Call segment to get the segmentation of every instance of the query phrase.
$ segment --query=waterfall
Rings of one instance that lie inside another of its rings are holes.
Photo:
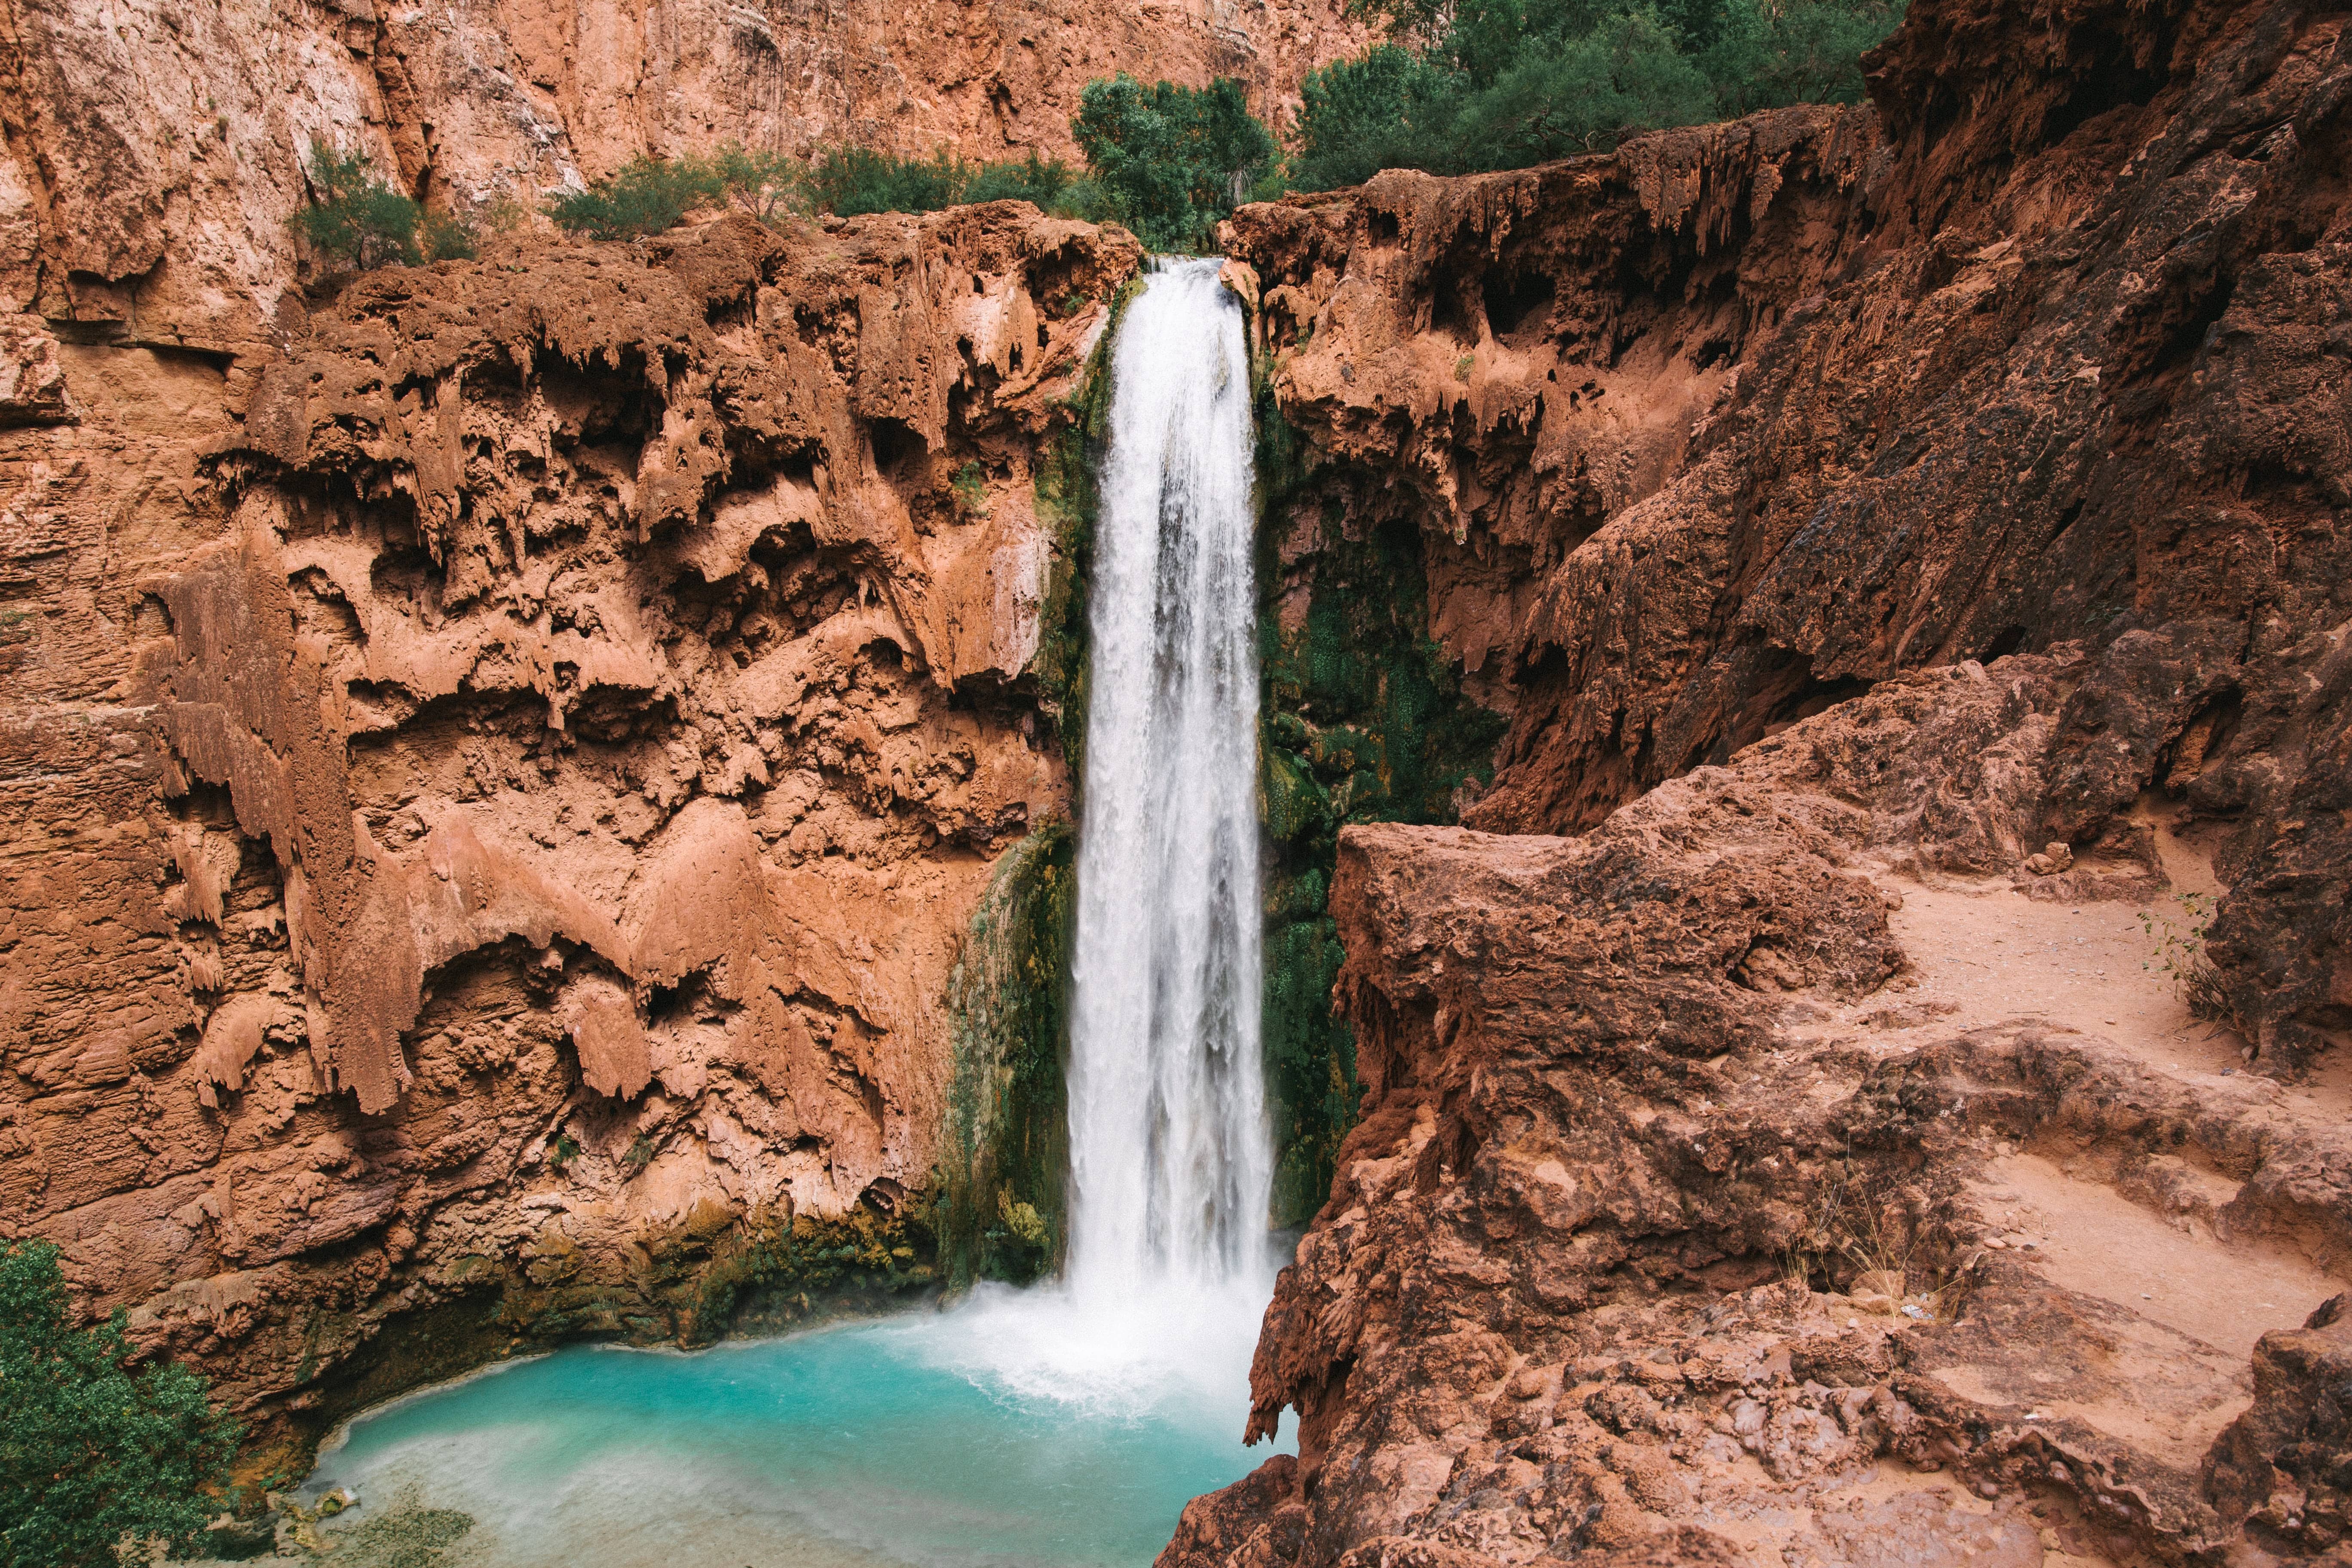
[[[1261,985],[1250,381],[1242,313],[1213,259],[1161,264],[1127,310],[1114,348],[1110,417],[1090,599],[1091,668],[1081,810],[1069,1089],[1071,1157],[1069,1286],[1078,1302],[1135,1301],[1149,1293],[1257,1287],[1265,1279],[1272,1159],[1258,1040]]]

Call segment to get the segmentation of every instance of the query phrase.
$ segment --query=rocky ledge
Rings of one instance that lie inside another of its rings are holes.
[[[1331,903],[1365,1100],[1329,1196],[1282,1277],[1253,1373],[1255,1433],[1296,1416],[1300,1453],[1191,1507],[1161,1565],[1631,1563],[2263,1563],[2345,1553],[2351,1437],[2334,1387],[2351,1354],[2352,1159],[2340,1050],[2347,1016],[2344,509],[2352,500],[2345,397],[2352,261],[2342,180],[2352,47],[2341,17],[2294,5],[2019,7],[1925,0],[1870,64],[1873,102],[1634,139],[1613,154],[1472,180],[1386,174],[1359,192],[1243,209],[1229,233],[1258,296],[1272,390],[1302,449],[1280,564],[1310,575],[1316,527],[1414,529],[1427,566],[1430,630],[1510,730],[1462,828],[1355,825],[1340,834]]]

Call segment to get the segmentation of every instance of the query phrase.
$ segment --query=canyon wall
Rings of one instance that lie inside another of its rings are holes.
[[[2295,7],[2086,12],[2029,47],[2005,10],[1926,6],[1874,58],[1871,106],[1794,109],[1633,140],[1614,155],[1477,179],[1385,173],[1358,193],[1243,209],[1227,237],[1261,288],[1276,399],[1320,468],[1287,526],[1343,513],[1359,534],[1398,516],[1417,526],[1428,583],[1428,622],[1475,698],[1512,721],[1465,824],[1505,833],[1580,831],[1646,789],[1906,668],[2078,643],[2105,670],[2065,717],[2039,817],[1970,866],[2004,872],[2049,838],[2129,864],[2153,853],[2118,817],[2150,786],[2227,834],[2218,956],[2263,1057],[2291,1062],[2352,1021],[2347,850],[2336,805],[2347,731],[2334,627],[2343,619],[2347,243],[2337,25]]]
[[[347,0],[316,7],[251,0],[198,9],[164,0],[97,6],[63,0],[14,0],[0,8],[0,313],[34,310],[91,342],[128,342],[247,357],[300,338],[307,304],[298,284],[307,267],[288,222],[309,198],[303,162],[313,144],[362,152],[427,205],[489,225],[523,224],[549,194],[607,175],[636,156],[704,153],[729,141],[799,156],[835,141],[974,158],[1073,155],[1068,122],[1087,81],[1119,71],[1199,85],[1218,75],[1239,78],[1262,116],[1285,119],[1306,71],[1361,47],[1365,34],[1336,0],[1159,0],[1139,6],[947,0],[908,5],[677,3],[559,5],[500,0],[426,9]]]
[[[1049,458],[1138,248],[1129,237],[1003,205],[771,231],[736,217],[632,247],[507,244],[481,261],[366,274],[260,372],[157,347],[71,343],[23,328],[8,447],[7,968],[0,1224],[61,1243],[68,1277],[93,1310],[128,1305],[140,1342],[184,1356],[268,1434],[299,1441],[352,1403],[543,1336],[708,1339],[758,1310],[805,1310],[811,1291],[899,1289],[931,1279],[929,1199],[955,1053],[941,997],[999,852],[1068,806],[1049,663],[1075,599]]]
[[[1296,1415],[1300,1454],[1191,1508],[1163,1564],[1480,1565],[1499,1563],[2266,1562],[2342,1551],[2345,1426],[2320,1393],[2339,1361],[2352,1229],[2339,1050],[2352,1005],[2344,805],[2352,217],[2344,184],[2352,49],[2343,14],[2306,5],[1918,4],[1868,65],[1873,101],[1634,138],[1612,155],[1465,180],[1389,172],[1355,192],[1243,209],[1226,230],[1298,456],[1270,525],[1278,612],[1303,627],[1353,572],[1346,550],[1409,533],[1426,624],[1470,700],[1507,721],[1489,782],[1455,790],[1462,827],[1351,825],[1339,830],[1328,907],[1362,1101],[1328,1196],[1280,1282],[1254,1370],[1254,1432]],[[1304,714],[1283,744],[1310,755],[1358,743]]]

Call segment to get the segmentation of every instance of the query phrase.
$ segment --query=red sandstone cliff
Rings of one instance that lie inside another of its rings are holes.
[[[1028,693],[1055,547],[1032,479],[1138,248],[1127,237],[1004,205],[807,226],[788,239],[737,218],[633,247],[547,247],[361,279],[289,357],[248,381],[194,355],[50,342],[15,395],[5,534],[17,614],[7,626],[6,1063],[0,1089],[0,1224],[61,1242],[68,1277],[95,1307],[129,1304],[141,1341],[188,1356],[249,1413],[324,1410],[498,1352],[516,1334],[724,1332],[736,1285],[792,1265],[795,1226],[822,1221],[877,1279],[892,1271],[898,1200],[932,1170],[950,1057],[941,998],[954,949],[1000,847],[1067,801],[1062,760]]]
[[[1432,626],[1485,700],[1513,714],[1494,785],[1465,820],[1496,831],[1577,831],[1651,786],[1906,668],[2079,642],[2102,670],[2060,719],[2042,800],[2014,838],[1969,849],[1968,869],[2005,873],[2048,838],[2146,865],[2152,851],[2122,820],[2147,788],[2222,832],[2220,948],[2236,1010],[2266,1056],[2290,1064],[2352,1018],[2352,931],[2337,923],[2352,883],[2352,845],[2338,819],[2351,719],[2331,629],[2346,569],[2347,430],[2344,37],[2333,17],[2292,7],[2080,8],[2045,28],[2001,7],[1925,5],[1874,61],[1872,106],[1779,110],[1734,124],[1640,137],[1616,154],[1475,180],[1388,173],[1351,195],[1243,209],[1229,238],[1259,276],[1281,404],[1325,465],[1316,500],[1418,521],[1429,564]]]
[[[1355,530],[1400,513],[1420,525],[1434,630],[1512,728],[1465,829],[1349,828],[1332,895],[1367,1099],[1329,1196],[1280,1282],[1253,1373],[1258,1430],[1296,1411],[1301,1452],[1192,1507],[1162,1563],[1474,1568],[1497,1563],[2268,1562],[2347,1551],[2345,1423],[2325,1391],[2346,1355],[2339,1292],[2352,1273],[2352,1163],[2336,1053],[2348,1016],[2343,611],[2352,217],[2343,189],[2352,49],[2342,16],[2301,5],[2020,7],[1923,0],[1872,64],[1873,103],[1641,138],[1612,155],[1479,180],[1387,174],[1356,193],[1243,210],[1229,242],[1254,270],[1279,401],[1315,454],[1303,504]],[[2221,1023],[2192,1018],[2137,913],[2177,891],[2217,893]]]
[[[1072,153],[1067,123],[1087,81],[1118,71],[1201,85],[1215,75],[1240,78],[1263,115],[1283,118],[1306,71],[1362,45],[1338,0],[1156,0],[1140,5],[1030,3],[793,5],[626,0],[613,5],[499,0],[432,9],[343,0],[312,8],[239,2],[192,9],[163,0],[100,7],[69,0],[12,0],[0,9],[0,309],[73,321],[92,338],[246,354],[299,338],[304,310],[289,218],[307,201],[302,161],[313,142],[364,151],[430,205],[478,217],[610,173],[639,154],[698,154],[730,140],[798,154],[839,139],[922,155],[942,146],[973,158]]]

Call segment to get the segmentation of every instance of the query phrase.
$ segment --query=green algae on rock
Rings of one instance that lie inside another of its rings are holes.
[[[1443,648],[1430,635],[1419,534],[1408,519],[1363,515],[1330,470],[1317,471],[1303,441],[1281,412],[1264,368],[1257,387],[1260,523],[1261,796],[1268,852],[1265,886],[1263,1042],[1276,1121],[1277,1163],[1272,1217],[1276,1226],[1303,1225],[1328,1194],[1339,1144],[1355,1121],[1360,1092],[1351,1029],[1332,1009],[1331,991],[1344,955],[1327,908],[1339,828],[1349,823],[1453,824],[1465,783],[1488,781],[1505,720],[1466,698]]]
[[[1065,1077],[1072,940],[1076,910],[1076,836],[1066,821],[1044,822],[1002,858],[948,981],[955,1052],[938,1211],[939,1255],[949,1284],[960,1287],[983,1278],[1026,1283],[1058,1268],[1065,1242],[1067,1121]]]

